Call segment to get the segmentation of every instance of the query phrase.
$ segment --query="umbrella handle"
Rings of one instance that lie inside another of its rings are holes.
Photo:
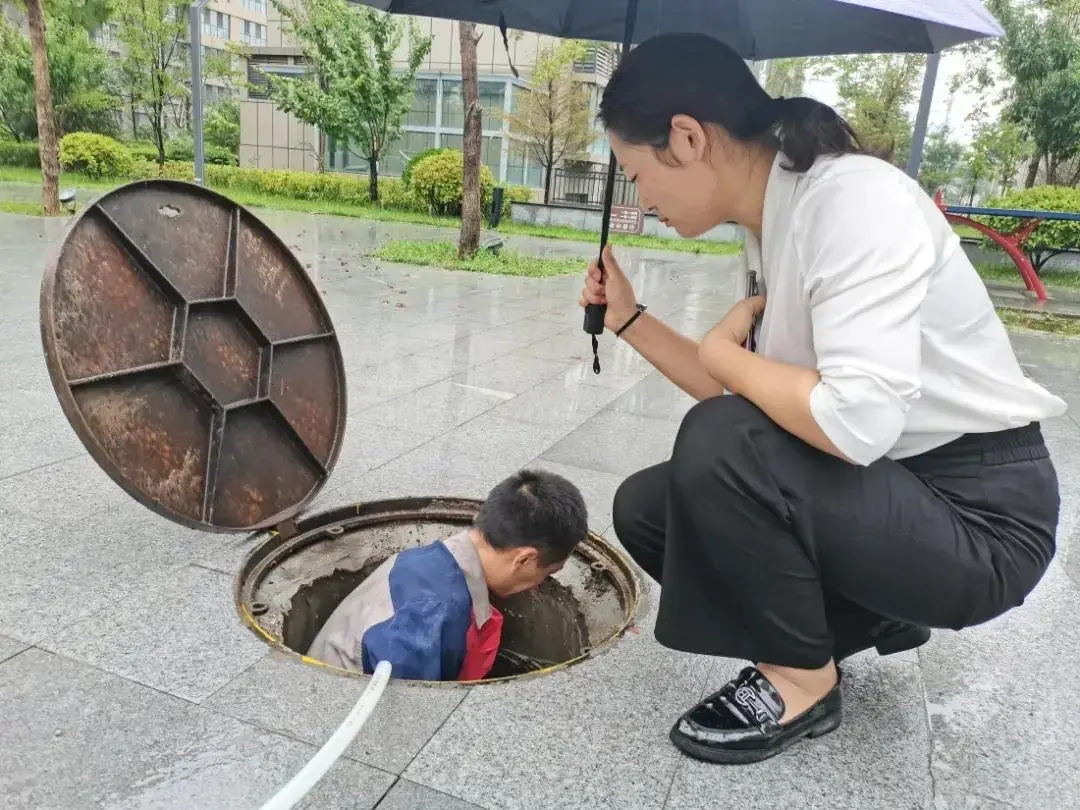
[[[607,306],[600,304],[588,304],[585,309],[584,322],[583,328],[586,333],[592,335],[601,335],[604,330],[604,323]]]

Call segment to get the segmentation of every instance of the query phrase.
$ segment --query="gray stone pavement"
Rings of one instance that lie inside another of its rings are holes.
[[[1045,426],[1064,488],[1059,558],[1026,605],[1002,619],[961,634],[940,632],[924,650],[888,659],[855,658],[846,675],[847,719],[840,731],[765,764],[735,769],[701,765],[679,755],[665,740],[672,719],[741,664],[665,651],[650,635],[655,587],[647,620],[606,654],[557,674],[518,683],[473,688],[390,685],[371,722],[304,805],[309,808],[489,808],[924,808],[928,810],[1075,807],[1080,805],[1080,704],[1073,665],[1080,650],[1080,554],[1072,541],[1080,511],[1080,427],[1068,416]],[[0,650],[0,808],[257,808],[312,755],[349,711],[364,683],[329,675],[274,654],[241,625],[231,606],[231,581],[248,540],[188,531],[147,513],[92,464],[60,412],[47,378],[38,337],[38,287],[46,254],[63,228],[59,222],[0,215]],[[348,367],[350,419],[345,450],[331,483],[311,510],[394,494],[442,493],[480,497],[502,476],[533,461],[572,477],[586,493],[593,527],[611,537],[611,497],[622,475],[666,457],[680,417],[691,403],[630,352],[605,336],[602,375],[593,376],[576,302],[579,278],[517,279],[378,265],[360,256],[373,240],[433,230],[271,212],[264,217],[302,257],[318,280],[339,329]],[[737,259],[625,252],[624,261],[645,302],[679,328],[698,335],[726,311],[738,291]],[[1080,408],[1080,342],[1023,334],[1015,340],[1029,371]],[[514,239],[524,249],[589,256],[588,245]]]

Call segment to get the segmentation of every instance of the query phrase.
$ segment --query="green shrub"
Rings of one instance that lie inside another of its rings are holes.
[[[463,154],[457,150],[445,150],[425,158],[414,167],[410,181],[410,188],[422,204],[426,205],[430,213],[445,215],[460,215],[463,191]],[[494,185],[493,175],[487,166],[480,165],[481,203],[485,208],[489,206]]]
[[[64,136],[59,143],[59,156],[61,165],[68,170],[81,172],[92,178],[125,178],[130,176],[136,168],[136,158],[122,143],[110,137],[94,133],[76,132]]]
[[[407,188],[410,183],[412,172],[417,164],[428,157],[446,151],[453,151],[446,148],[430,148],[422,151],[410,158],[403,171],[400,180]]]
[[[413,192],[402,179],[386,178],[380,178],[378,182],[379,190],[379,205],[384,208],[408,211],[417,211],[423,208]]]
[[[156,161],[158,157],[158,151],[156,145],[151,142],[143,141],[126,142],[125,144],[129,151],[134,155],[145,160]]]
[[[194,161],[194,142],[191,136],[184,135],[173,139],[167,144],[166,151],[167,160],[174,161]],[[204,163],[208,164],[228,166],[238,166],[238,156],[227,148],[204,141]]]
[[[987,207],[1026,210],[1080,213],[1080,189],[1071,187],[1040,186],[1015,192],[987,201]],[[1080,222],[1043,220],[1022,246],[1037,271],[1041,271],[1047,260],[1064,251],[1080,249]],[[1008,217],[980,217],[975,219],[1003,233],[1015,232],[1023,225],[1019,219]],[[983,244],[989,247],[994,244],[984,237]]]
[[[40,167],[40,158],[37,143],[29,142],[0,141],[0,165],[5,166],[36,169]]]
[[[240,114],[238,101],[226,100],[210,106],[206,110],[204,129],[206,143],[212,145],[226,149],[229,153],[235,155],[239,153],[240,135]]]

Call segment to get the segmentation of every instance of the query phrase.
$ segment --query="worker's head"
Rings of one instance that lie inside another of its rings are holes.
[[[809,98],[773,99],[760,85],[746,63],[733,49],[713,38],[698,34],[671,34],[651,38],[629,52],[608,83],[601,103],[600,118],[609,133],[612,148],[627,177],[635,182],[642,207],[655,213],[685,237],[695,237],[728,220],[753,227],[760,220],[765,184],[778,148],[786,155],[785,168],[799,173],[808,170],[819,156],[859,152],[859,145],[853,131],[831,108]]]
[[[523,470],[496,485],[478,511],[473,525],[481,537],[481,557],[489,588],[498,596],[507,596],[539,586],[546,577],[559,571],[576,545],[586,537],[588,530],[586,508],[581,493],[574,484],[562,477],[546,471]]]

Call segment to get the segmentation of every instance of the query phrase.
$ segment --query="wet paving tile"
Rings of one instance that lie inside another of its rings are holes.
[[[202,810],[257,810],[316,753],[317,747],[266,731],[64,657],[32,649],[0,666],[0,745],[5,765],[0,771],[0,805],[11,810],[66,810],[70,808],[198,808]],[[309,810],[368,810],[375,807],[394,781],[393,775],[351,760],[339,760],[299,807]]]

